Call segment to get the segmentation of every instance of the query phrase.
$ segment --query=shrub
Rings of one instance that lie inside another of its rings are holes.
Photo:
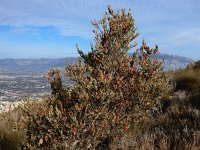
[[[173,103],[166,113],[160,115],[156,118],[152,118],[146,121],[145,126],[142,126],[144,127],[140,129],[140,134],[134,135],[136,134],[129,134],[129,135],[122,138],[121,139],[121,143],[119,146],[124,149],[150,149],[175,149],[190,150],[199,149],[200,147],[200,138],[199,134],[200,128],[200,117],[199,110],[186,106]],[[116,147],[116,143],[117,142],[113,143],[113,147]]]
[[[184,90],[188,92],[189,93],[193,93],[200,92],[200,68],[199,70],[190,68],[190,69],[179,70],[175,75],[176,86],[176,90]]]
[[[63,87],[61,72],[57,69],[50,70],[49,75],[49,79],[52,90],[52,95],[47,102],[47,106],[44,112],[40,113],[29,113],[27,148],[40,149],[94,149],[99,144],[106,139],[122,135],[130,128],[130,122],[140,121],[143,118],[148,117],[148,113],[153,107],[157,106],[159,101],[167,89],[167,85],[165,76],[162,71],[161,62],[151,56],[158,52],[158,46],[151,50],[143,40],[141,48],[137,49],[131,58],[128,54],[129,50],[134,47],[137,43],[132,43],[138,35],[134,26],[134,21],[130,12],[126,13],[124,9],[116,13],[108,6],[108,11],[101,21],[92,23],[95,28],[95,46],[91,45],[91,52],[84,54],[78,47],[78,52],[82,59],[77,64],[66,66],[65,74],[67,78],[75,82],[72,88]]]
[[[197,61],[196,61],[193,63],[188,65],[187,68],[188,69],[200,70],[200,60]]]
[[[43,112],[46,104],[45,105],[45,100],[41,101],[36,101],[38,100],[32,101],[31,102],[29,98],[24,98],[24,99],[20,101],[19,105],[13,109],[10,105],[10,109],[6,112],[1,112],[0,115],[0,149],[5,150],[20,150],[22,149],[21,145],[24,144],[25,144],[26,138],[26,134],[27,128],[26,130],[27,124],[27,118],[26,120],[27,115],[26,111],[28,110],[31,111],[29,110],[33,111],[28,113],[39,113]]]
[[[25,140],[25,132],[22,131],[24,130],[19,130],[17,126],[16,125],[17,121],[18,123],[20,119],[20,115],[23,113],[20,111],[18,113],[18,110],[13,110],[15,111],[11,111],[5,112],[0,114],[0,149],[5,150],[20,150],[20,146]]]

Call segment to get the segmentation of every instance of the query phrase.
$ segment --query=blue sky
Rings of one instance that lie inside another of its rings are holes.
[[[107,5],[111,5],[115,10],[123,8],[130,9],[132,10],[132,14],[137,23],[135,25],[138,29],[140,36],[135,40],[140,44],[142,39],[144,38],[150,46],[158,45],[162,53],[184,56],[196,59],[200,59],[200,0],[0,0],[0,58],[47,58],[45,57],[55,58],[71,56],[78,56],[76,50],[76,43],[85,52],[90,51],[90,44],[93,40],[92,26],[90,22],[92,20],[99,20],[104,14],[107,9]]]

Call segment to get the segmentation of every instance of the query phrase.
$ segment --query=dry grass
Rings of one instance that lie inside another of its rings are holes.
[[[110,149],[115,150],[119,149],[122,150],[130,150],[134,149],[139,150],[169,150],[173,149],[177,150],[181,149],[182,150],[195,150],[200,149],[200,114],[199,110],[191,107],[181,106],[175,102],[177,104],[172,104],[170,108],[168,108],[167,112],[163,114],[158,114],[157,116],[147,120],[143,127],[137,128],[139,134],[135,134],[135,132],[131,131],[123,137],[119,137],[114,139]]]
[[[176,82],[176,86],[175,90],[178,91],[178,90],[182,90],[186,91],[188,98],[184,101],[189,105],[190,105],[195,108],[200,109],[200,61],[198,61],[191,65],[190,65],[185,69],[180,70],[175,72],[174,77]]]
[[[0,149],[4,150],[18,150],[20,149],[20,145],[25,139],[25,132],[22,131],[24,130],[18,130],[17,122],[18,123],[20,121],[22,113],[19,109],[15,109],[15,110],[3,113],[0,116]]]
[[[36,101],[31,101],[27,99],[23,103],[24,106],[19,106],[19,107],[14,109],[7,112],[0,113],[0,150],[21,150],[21,144],[26,142],[26,122],[27,124],[26,115],[28,115],[24,112],[25,108],[27,110],[32,110],[35,112],[43,111],[43,105],[45,105],[45,99],[44,102]]]
[[[176,86],[176,90],[184,90],[190,93],[190,92],[195,93],[200,92],[200,69],[187,68],[187,69],[180,70],[175,73]]]

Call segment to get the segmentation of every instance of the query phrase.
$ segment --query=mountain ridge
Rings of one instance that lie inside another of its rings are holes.
[[[47,74],[48,70],[51,68],[60,68],[64,69],[65,68],[67,63],[70,64],[74,63],[79,57],[67,57],[65,58],[37,58],[17,59],[8,58],[4,59],[0,59],[0,73],[3,74],[8,74],[6,73],[12,74],[16,74],[39,75]],[[163,58],[165,63],[163,64],[164,70],[175,70],[179,68],[182,68],[191,63],[195,61],[194,60],[190,58],[187,57],[177,56],[167,54],[159,53],[152,57],[155,57],[159,59],[159,60],[163,60]],[[130,56],[133,54],[129,54]]]

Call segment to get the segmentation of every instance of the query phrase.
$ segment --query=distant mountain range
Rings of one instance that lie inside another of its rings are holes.
[[[163,54],[162,53],[158,54],[157,54],[154,56],[160,60],[164,60],[164,66],[163,64],[164,70],[175,70],[177,69],[186,67],[187,65],[193,63],[194,61],[193,59],[186,57],[174,55]]]
[[[0,74],[4,74],[31,75],[42,75],[47,74],[48,70],[51,68],[56,68],[58,67],[64,69],[67,63],[69,63],[69,64],[73,63],[78,59],[75,57],[69,57],[65,58],[60,58],[54,59],[50,58],[28,59],[0,59]],[[157,54],[155,57],[161,60],[164,59],[165,62],[163,67],[164,67],[165,70],[176,70],[176,69],[185,67],[186,65],[191,63],[195,61],[194,60],[186,57],[176,56],[169,55],[165,54]]]

